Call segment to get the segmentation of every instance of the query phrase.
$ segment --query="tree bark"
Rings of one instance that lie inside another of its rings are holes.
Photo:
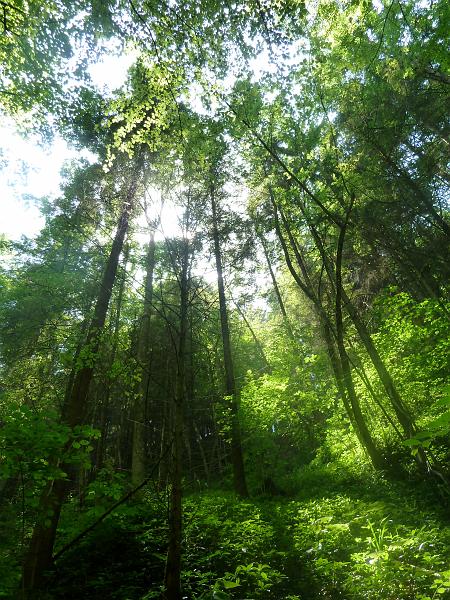
[[[181,271],[179,279],[180,287],[180,318],[177,357],[177,376],[174,400],[173,449],[171,472],[171,485],[169,527],[169,543],[165,571],[165,599],[170,600],[181,600],[181,549],[182,533],[182,465],[183,443],[183,414],[186,391],[186,348],[188,324],[189,278],[188,270],[189,256],[189,240],[185,237],[182,241],[183,245]]]
[[[84,346],[89,355],[89,360],[76,372],[74,380],[62,411],[62,421],[73,428],[84,423],[87,415],[87,398],[90,384],[93,376],[95,360],[100,344],[100,337],[105,321],[115,279],[120,255],[122,250],[137,187],[137,177],[134,176],[126,195],[115,236],[102,278],[93,317],[89,327],[86,342]],[[34,528],[28,553],[24,564],[22,586],[25,597],[34,590],[42,586],[45,578],[45,573],[52,565],[52,554],[61,508],[67,492],[67,482],[61,479],[49,483],[41,496],[39,510],[40,520]],[[63,471],[70,472],[70,466],[64,463],[60,465]]]
[[[137,354],[138,362],[141,368],[141,379],[139,389],[139,394],[134,405],[133,418],[132,463],[132,481],[133,485],[137,485],[145,478],[146,470],[146,440],[145,429],[146,409],[148,402],[149,376],[150,364],[150,329],[152,309],[153,291],[153,276],[155,264],[155,237],[154,230],[151,230],[146,260],[146,269],[144,303],[142,318],[139,333]]]
[[[98,443],[94,445],[95,449],[95,469],[98,470],[102,467],[104,459],[105,451],[109,428],[108,417],[108,413],[110,405],[111,387],[111,382],[108,378],[104,395],[99,408],[100,416],[100,430],[101,434]],[[123,275],[120,280],[120,284],[117,297],[117,302],[112,334],[113,335],[111,354],[109,360],[111,366],[114,364],[118,345],[118,339],[120,328],[120,322],[126,278],[126,271],[129,255],[129,245],[126,243],[123,260]]]
[[[341,225],[338,243],[336,261],[336,285],[335,308],[337,343],[342,369],[343,379],[348,395],[357,427],[365,447],[375,469],[384,469],[386,466],[383,458],[381,454],[378,450],[365,422],[355,390],[351,370],[349,358],[344,343],[344,335],[342,311],[342,258],[344,241],[346,229],[346,225]]]
[[[365,422],[355,390],[348,356],[343,343],[343,332],[341,302],[341,298],[336,296],[335,312],[336,326],[335,334],[338,347],[337,353],[333,339],[333,329],[332,324],[319,296],[315,291],[304,260],[296,244],[285,215],[280,211],[287,234],[303,277],[298,273],[292,262],[287,244],[282,231],[278,216],[278,208],[272,193],[271,199],[274,210],[276,232],[282,247],[287,265],[292,275],[300,288],[312,302],[323,331],[329,357],[339,394],[343,400],[344,406],[361,444],[366,451],[375,469],[383,468],[384,464],[382,457],[376,447]]]
[[[241,435],[238,411],[239,407],[238,403],[233,364],[228,316],[224,285],[222,259],[218,226],[217,206],[214,192],[211,188],[211,198],[214,251],[216,265],[218,288],[221,328],[225,374],[226,396],[230,398],[231,408],[231,455],[233,471],[234,488],[237,494],[243,497],[248,497],[248,492],[245,474],[241,439]]]

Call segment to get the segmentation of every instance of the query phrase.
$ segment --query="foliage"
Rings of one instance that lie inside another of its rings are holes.
[[[359,500],[354,497],[338,494],[330,498],[307,503],[294,518],[294,536],[296,547],[307,560],[312,562],[317,583],[329,593],[337,595],[340,588],[350,598],[416,598],[423,594],[433,595],[433,586],[440,573],[445,571],[446,564],[441,553],[447,544],[446,533],[441,537],[438,524],[429,516],[421,515],[426,520],[416,519],[419,508],[415,499],[398,506],[397,498],[372,501],[368,498]]]
[[[0,105],[24,127],[58,130],[68,142],[97,153],[97,164],[80,161],[65,166],[61,194],[41,201],[46,226],[36,238],[0,243],[5,260],[0,272],[0,497],[6,541],[0,543],[1,597],[17,594],[21,571],[45,583],[35,598],[155,598],[166,592],[165,564],[181,565],[181,589],[171,593],[190,598],[229,598],[434,600],[450,591],[448,518],[438,504],[448,503],[449,382],[448,225],[448,54],[445,50],[450,6],[445,2],[326,0],[317,2],[193,0],[163,2],[13,0],[2,3]],[[103,94],[94,88],[87,71],[110,39],[114,48],[131,50],[137,55],[123,87]],[[229,492],[231,467],[241,473],[240,499]],[[47,573],[35,572],[32,553],[41,546]],[[176,232],[165,236],[165,211],[180,224]],[[133,490],[137,462],[147,487]],[[51,564],[54,537],[58,560]],[[257,64],[271,62],[258,74]]]
[[[99,435],[98,431],[88,426],[79,426],[72,430],[59,421],[56,413],[41,414],[26,406],[9,406],[9,414],[5,414],[0,434],[0,446],[1,458],[0,477],[5,480],[19,478],[25,502],[24,510],[37,509],[40,492],[47,482],[67,477],[67,473],[61,470],[61,462],[84,468],[90,468],[90,456],[93,449],[92,443]]]
[[[406,485],[394,485],[367,475],[342,477],[342,473],[325,469],[322,476],[300,475],[301,492],[299,496],[281,500],[257,499],[237,504],[233,495],[220,492],[196,493],[185,499],[186,526],[184,535],[183,590],[191,598],[255,598],[269,596],[274,599],[299,598],[347,598],[354,600],[385,597],[391,599],[437,598],[449,585],[446,558],[449,531],[443,510],[434,505],[425,488],[405,495]],[[88,599],[104,597],[137,599],[157,597],[163,576],[166,527],[163,518],[164,507],[157,495],[148,492],[143,503],[122,506],[59,561],[50,597],[74,598],[81,593]],[[74,503],[66,507],[62,531],[64,540],[68,541],[95,517],[90,508],[83,512]],[[76,592],[72,584],[78,580]]]

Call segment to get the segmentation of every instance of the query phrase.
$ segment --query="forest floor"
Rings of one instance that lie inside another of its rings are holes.
[[[260,496],[240,501],[230,492],[214,490],[191,493],[185,500],[183,592],[186,599],[238,599],[311,600],[322,599],[425,600],[450,597],[450,530],[447,510],[428,486],[412,482],[394,483],[372,477],[346,478],[324,470],[305,470],[299,480],[300,488],[294,496]],[[138,502],[122,506],[59,560],[48,591],[40,599],[95,600],[146,600],[159,597],[163,577],[167,535],[165,499],[149,492]],[[96,502],[89,506],[90,499],[83,508],[69,506],[63,518],[60,543],[64,544],[103,511],[98,492]],[[5,590],[0,597],[15,598]]]

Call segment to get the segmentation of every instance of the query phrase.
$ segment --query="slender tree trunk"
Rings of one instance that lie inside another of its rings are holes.
[[[115,279],[119,260],[128,226],[129,218],[137,186],[137,177],[134,177],[124,202],[116,233],[103,275],[93,317],[88,332],[84,347],[93,360],[90,360],[76,372],[71,390],[62,411],[62,421],[72,428],[85,422],[87,414],[87,397],[94,370],[95,359],[100,345],[100,337],[105,321]],[[52,554],[61,507],[67,491],[67,484],[63,479],[48,483],[41,497],[39,509],[40,519],[34,529],[27,557],[24,565],[22,587],[26,594],[42,585],[46,572],[52,565]],[[62,471],[70,472],[70,465],[61,464]]]
[[[360,317],[357,310],[348,297],[340,282],[340,288],[341,300],[354,324],[378,374],[400,423],[405,433],[406,438],[412,437],[416,429],[413,419],[406,408],[384,363],[379,354],[364,323]],[[316,228],[309,218],[304,207],[300,201],[300,208],[320,254],[332,287],[334,283],[333,274],[334,270]],[[286,245],[281,236],[277,213],[277,205],[272,191],[269,187],[271,200],[274,207],[276,230],[282,244],[289,270],[305,294],[314,302],[314,296],[301,280],[293,268]],[[407,182],[420,196],[446,235],[450,235],[450,229],[444,218],[438,214],[431,202],[424,192],[418,186],[417,182],[411,180],[406,176]],[[425,451],[422,447],[416,456],[416,460],[422,472],[429,472],[430,468],[428,459]],[[339,218],[335,218],[326,211],[324,211],[333,223],[342,231],[342,227],[346,227],[347,221],[343,221]],[[320,309],[321,316],[325,316]]]
[[[243,310],[236,301],[233,300],[235,306],[238,312],[242,318],[249,331],[258,350],[258,352],[264,364],[264,368],[267,373],[269,373],[273,370],[267,358],[262,345],[246,316]]]
[[[339,395],[341,398],[350,421],[354,428],[357,436],[360,441],[362,446],[364,446],[360,433],[356,425],[352,408],[349,402],[343,380],[342,368],[329,325],[322,321],[321,323],[323,336],[325,341],[327,352],[335,379]]]
[[[103,465],[106,442],[108,435],[108,413],[110,406],[111,386],[111,382],[108,378],[103,398],[100,405],[100,429],[101,435],[95,449],[95,467],[98,471]],[[126,278],[126,271],[129,255],[129,244],[126,244],[124,252],[123,263],[123,273],[120,279],[120,283],[117,297],[117,301],[115,314],[112,333],[112,347],[109,362],[111,366],[114,364],[117,351],[120,327],[120,322]]]
[[[358,332],[360,338],[375,368],[389,398],[399,421],[407,438],[412,437],[415,430],[415,425],[398,392],[392,378],[378,352],[365,324],[360,317],[356,309],[342,288],[342,297],[343,303]]]
[[[388,371],[377,350],[365,325],[359,315],[357,310],[349,298],[343,287],[341,278],[337,279],[333,267],[317,231],[313,224],[308,221],[309,228],[321,257],[330,282],[333,286],[335,295],[340,295],[340,301],[351,318],[379,376],[382,383],[396,413],[397,417],[405,432],[407,439],[413,435],[415,428],[413,421],[400,396]],[[287,229],[291,240],[292,238],[287,221],[282,212],[283,223]],[[340,232],[345,236],[346,222],[339,225]],[[276,211],[276,205],[272,194],[272,201]],[[314,294],[309,296],[314,302]],[[298,251],[296,255],[298,259]]]
[[[346,229],[346,225],[342,225],[339,233],[336,263],[336,285],[335,308],[336,322],[337,344],[341,362],[343,378],[344,382],[352,408],[353,414],[362,440],[373,465],[377,469],[384,469],[386,465],[382,456],[378,450],[365,422],[355,390],[352,376],[350,363],[344,343],[344,335],[342,311],[342,258],[344,241]]]
[[[328,325],[322,323],[324,338],[326,343],[327,351],[335,378],[339,395],[341,398],[350,421],[362,447],[365,450],[375,469],[381,469],[385,466],[381,455],[377,449],[365,422],[355,390],[347,355],[347,361],[343,367],[340,353],[338,354]]]
[[[171,404],[165,400],[162,407],[161,422],[160,447],[160,456],[162,456],[164,449],[167,445],[170,434],[168,433],[169,429],[173,429],[172,424]],[[169,459],[165,456],[160,463],[158,473],[158,489],[161,490],[167,486],[168,476],[168,465]],[[170,386],[170,376],[169,359],[168,356],[166,362],[165,385],[164,389],[166,390],[167,397],[171,397],[172,393]]]
[[[146,472],[146,443],[145,426],[146,408],[148,401],[150,358],[149,345],[150,347],[150,329],[152,309],[153,291],[153,277],[155,262],[155,246],[154,231],[151,230],[146,260],[146,270],[144,304],[142,319],[139,332],[137,355],[139,364],[141,368],[141,377],[139,393],[134,406],[133,419],[132,462],[132,483],[136,486],[145,478]]]
[[[335,333],[338,344],[338,354],[333,339],[333,329],[330,320],[318,294],[316,294],[304,260],[296,244],[286,218],[281,211],[281,216],[302,275],[302,278],[292,263],[287,245],[282,232],[278,217],[278,208],[271,193],[272,204],[274,208],[276,232],[282,246],[288,268],[301,289],[312,302],[323,330],[329,356],[339,393],[343,401],[345,408],[361,444],[368,454],[373,465],[377,470],[384,466],[382,457],[376,447],[365,422],[355,390],[348,356],[343,343],[343,333],[341,303],[341,299],[336,296],[335,314],[336,320],[336,329]]]
[[[217,207],[214,190],[211,190],[212,221],[213,231],[214,250],[217,274],[221,327],[226,386],[226,395],[230,398],[231,406],[231,454],[233,470],[234,488],[237,494],[246,498],[248,494],[244,466],[238,410],[238,404],[231,348],[230,334],[223,276],[223,272],[218,223]]]
[[[177,378],[174,399],[173,456],[172,454],[171,477],[170,512],[169,521],[169,544],[165,572],[165,596],[167,600],[181,600],[181,551],[182,529],[182,465],[183,443],[183,414],[186,391],[186,348],[188,324],[189,278],[188,272],[189,266],[189,242],[186,238],[182,240],[183,246],[181,271],[179,279],[180,285],[180,319],[177,358]]]
[[[258,238],[262,246],[266,262],[268,268],[272,283],[273,287],[284,322],[287,331],[290,337],[294,339],[293,331],[288,318],[286,309],[281,294],[275,274],[272,265],[267,247],[262,234],[258,232],[257,233]]]
[[[356,310],[343,290],[344,303],[374,366],[389,398],[402,428],[406,439],[413,437],[416,431],[416,426],[413,419],[406,408],[390,374],[381,358],[371,337],[364,323],[360,318]],[[419,469],[425,474],[429,473],[430,469],[429,459],[426,451],[420,447],[418,453],[414,456]],[[436,465],[435,470],[439,470]]]
[[[194,420],[193,426],[197,443],[198,445],[200,454],[202,461],[206,482],[209,483],[210,479],[210,475],[208,463],[202,441],[202,437],[199,430],[197,425]]]
[[[355,352],[354,355],[356,357],[351,359],[351,362],[355,370],[362,381],[373,400],[378,406],[386,419],[386,421],[390,424],[400,440],[402,440],[403,436],[397,425],[394,420],[383,405],[381,400],[374,389],[366,372],[363,364]],[[350,345],[353,349],[351,342],[350,341]]]

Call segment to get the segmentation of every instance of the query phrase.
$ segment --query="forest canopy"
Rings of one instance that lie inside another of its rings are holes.
[[[119,598],[134,599],[431,600],[450,595],[449,548],[450,450],[449,156],[450,4],[444,0],[251,0],[245,2],[173,0],[13,0],[0,2],[0,113],[4,121],[46,146],[62,138],[75,156],[64,165],[60,190],[37,200],[44,224],[38,235],[0,241],[0,598],[30,600]],[[113,69],[130,64],[123,84],[100,87],[92,73],[106,58]]]

